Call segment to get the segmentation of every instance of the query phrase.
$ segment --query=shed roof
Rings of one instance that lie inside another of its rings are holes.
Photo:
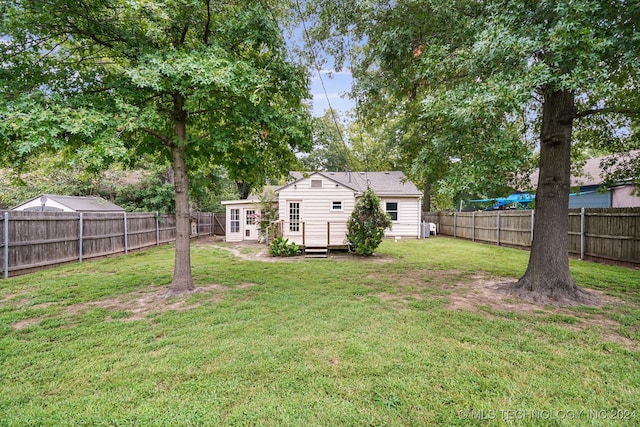
[[[69,208],[77,212],[124,212],[125,209],[111,202],[96,196],[69,196],[46,194],[41,194],[18,206],[21,206],[31,201],[45,197]]]

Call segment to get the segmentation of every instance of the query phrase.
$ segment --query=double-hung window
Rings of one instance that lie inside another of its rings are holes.
[[[236,233],[240,232],[240,209],[231,209],[230,212],[230,232],[232,233]]]
[[[392,221],[397,221],[398,219],[398,203],[396,202],[386,202],[385,205],[385,210],[389,215]]]

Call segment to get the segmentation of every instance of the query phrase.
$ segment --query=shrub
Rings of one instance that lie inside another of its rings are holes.
[[[270,248],[272,256],[285,257],[296,256],[300,254],[300,250],[295,242],[289,242],[289,240],[281,237],[278,237],[271,242]]]
[[[258,222],[259,235],[261,241],[268,241],[269,238],[274,238],[279,227],[273,222],[277,221],[279,216],[277,204],[277,196],[273,190],[266,190],[259,196],[259,200],[260,215],[257,216]]]
[[[347,224],[347,230],[346,243],[351,251],[363,256],[368,256],[373,254],[381,242],[384,235],[385,228],[391,228],[392,224],[391,220],[388,214],[381,209],[379,197],[369,188],[364,192],[362,196],[357,202]]]

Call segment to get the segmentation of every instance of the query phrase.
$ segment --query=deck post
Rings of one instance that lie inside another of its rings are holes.
[[[302,222],[302,245],[305,246],[305,222]]]
[[[327,248],[330,244],[330,222],[327,222]]]

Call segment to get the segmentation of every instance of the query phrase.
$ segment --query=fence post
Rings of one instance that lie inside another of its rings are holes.
[[[500,237],[501,215],[500,211],[498,211],[497,214],[497,243],[496,243],[499,247],[500,243]]]
[[[123,214],[124,226],[124,250],[125,254],[128,253],[128,244],[127,225],[127,217],[126,210]]]
[[[330,244],[330,222],[327,222],[327,246],[331,245]]]
[[[473,211],[472,214],[472,241],[475,241],[475,211]]]
[[[155,213],[156,232],[156,244],[158,247],[160,243],[159,234],[159,214],[157,210]]]
[[[581,210],[580,216],[581,220],[580,225],[580,259],[582,260],[584,259],[585,251],[585,210],[584,206]]]
[[[535,210],[531,210],[531,243],[533,242],[534,236],[534,226],[535,214]]]
[[[81,211],[79,214],[79,245],[78,249],[79,255],[78,253],[79,259],[79,263],[82,263],[83,259],[83,214]]]
[[[197,211],[196,214],[196,237],[199,237],[200,231],[200,211]]]
[[[457,218],[456,213],[455,211],[453,215],[454,217],[454,222],[453,226],[454,230],[454,236],[452,237],[456,238],[457,236],[457,225],[456,220]]]
[[[4,244],[3,253],[4,255],[3,260],[3,264],[4,278],[7,279],[8,277],[8,267],[9,263],[8,260],[9,250],[8,252],[9,246],[9,213],[8,211],[4,213]]]
[[[212,212],[209,213],[210,218],[209,227],[210,231],[209,235],[211,236],[214,235],[213,229],[214,213]]]

